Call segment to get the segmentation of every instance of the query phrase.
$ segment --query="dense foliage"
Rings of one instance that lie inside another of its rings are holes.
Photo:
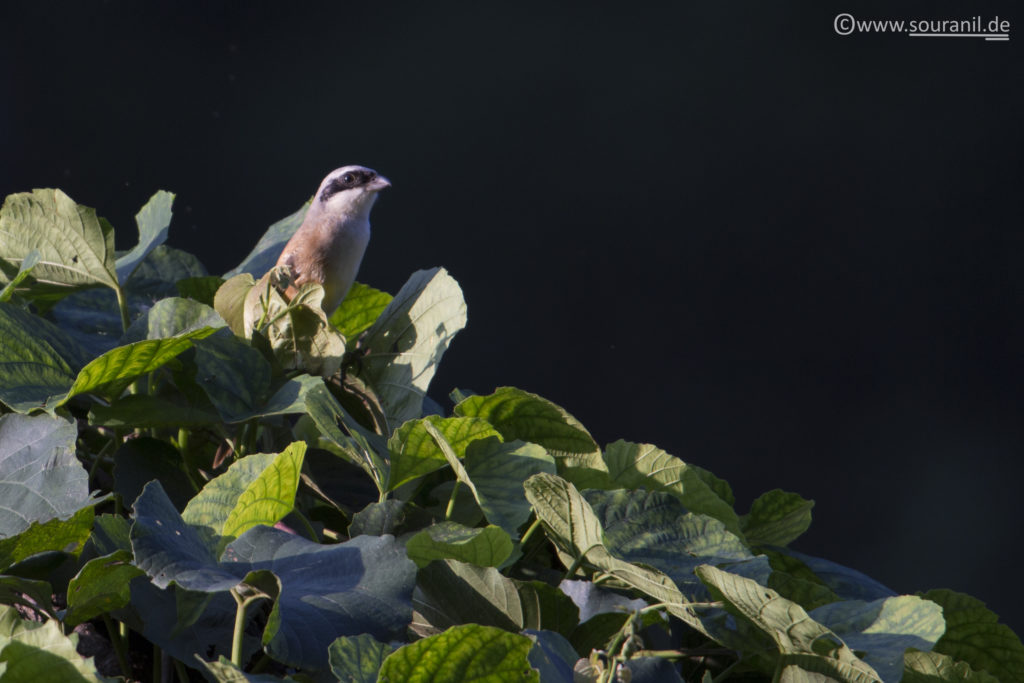
[[[859,572],[788,548],[810,525],[812,503],[791,492],[767,491],[739,515],[728,483],[652,445],[619,441],[600,447],[572,414],[535,394],[507,386],[482,396],[454,390],[450,412],[426,396],[435,368],[467,316],[461,289],[443,268],[416,272],[394,297],[358,283],[329,320],[318,307],[323,289],[308,284],[289,302],[280,293],[281,272],[268,271],[305,209],[273,225],[243,264],[223,277],[210,276],[194,256],[165,246],[173,196],[161,191],[138,213],[139,243],[127,253],[115,254],[112,226],[56,189],[8,196],[0,220],[0,680],[70,681],[83,680],[338,681],[789,681],[896,682],[1024,680],[1024,645],[980,601],[948,589],[901,596]]]

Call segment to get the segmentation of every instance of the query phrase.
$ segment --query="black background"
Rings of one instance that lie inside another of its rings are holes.
[[[1020,501],[1024,439],[1024,237],[1022,233],[1022,15],[1013,3],[822,3],[623,3],[556,8],[550,3],[338,3],[3,3],[0,21],[0,194],[57,185],[119,227],[119,249],[133,244],[135,212],[157,188],[178,193],[169,244],[197,253],[213,274],[238,264],[268,224],[297,209],[331,168],[357,162],[378,169],[394,183],[374,209],[374,234],[359,280],[394,293],[414,269],[444,264],[461,283],[469,306],[469,327],[455,340],[432,386],[439,400],[455,386],[483,392],[512,383],[569,408],[603,444],[619,438],[654,443],[731,481],[742,513],[760,492],[779,487],[816,499],[815,524],[795,548],[858,568],[903,593],[944,586],[978,595],[1018,631],[1024,630]],[[1011,20],[1011,42],[880,35],[837,36],[832,21],[843,10],[865,19],[956,19],[977,15]]]

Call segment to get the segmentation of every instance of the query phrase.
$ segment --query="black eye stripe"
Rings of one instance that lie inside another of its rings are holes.
[[[353,170],[344,173],[333,179],[331,183],[325,188],[321,196],[321,201],[326,201],[335,194],[341,191],[362,186],[370,182],[377,174],[371,171]]]

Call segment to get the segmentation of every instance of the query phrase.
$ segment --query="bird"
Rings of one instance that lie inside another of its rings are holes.
[[[325,292],[321,307],[328,317],[336,310],[353,284],[370,238],[369,215],[380,191],[392,186],[390,181],[372,169],[357,165],[348,165],[333,170],[323,179],[300,226],[287,243],[277,261],[276,266],[289,268],[292,280],[285,293],[291,298],[303,284],[316,283],[321,284]]]

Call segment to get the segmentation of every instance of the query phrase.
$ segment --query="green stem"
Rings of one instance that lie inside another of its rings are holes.
[[[162,653],[161,648],[155,644],[153,646],[153,660],[151,681],[158,682],[162,681]]]
[[[231,660],[240,670],[242,666],[242,650],[248,601],[238,594],[235,589],[231,589],[231,593],[237,604],[232,644]]]
[[[113,620],[105,612],[102,616],[103,622],[116,655],[120,669],[126,680],[131,678],[131,671],[125,648],[125,644],[120,632],[114,625]]]
[[[738,659],[727,667],[715,677],[713,678],[712,683],[720,683],[726,679],[731,673],[734,668],[742,661]],[[781,667],[781,659],[780,661],[780,669]]]
[[[530,526],[520,539],[520,547],[524,547],[529,539],[539,526],[540,526],[541,522],[540,518],[535,518],[534,522]]]
[[[580,557],[576,558],[563,577],[563,580],[571,580],[574,575],[576,571],[580,566],[584,560],[584,556],[581,555]]]
[[[293,508],[292,513],[299,521],[310,539],[318,543],[320,542],[319,536],[306,516],[297,508]]]
[[[454,483],[453,489],[447,506],[445,516],[445,520],[449,521],[453,512],[456,499],[456,496],[460,483],[457,479]]]
[[[172,662],[174,663],[175,670],[178,680],[182,683],[189,683],[189,677],[186,668],[182,662],[176,659]]]
[[[128,308],[125,293],[122,287],[119,284],[115,289],[123,329],[126,333],[130,325],[130,322]]]
[[[199,483],[196,474],[198,468],[194,462],[191,446],[191,433],[187,428],[181,427],[178,433],[178,447],[185,465],[185,471],[195,491],[198,492],[202,487]]]

